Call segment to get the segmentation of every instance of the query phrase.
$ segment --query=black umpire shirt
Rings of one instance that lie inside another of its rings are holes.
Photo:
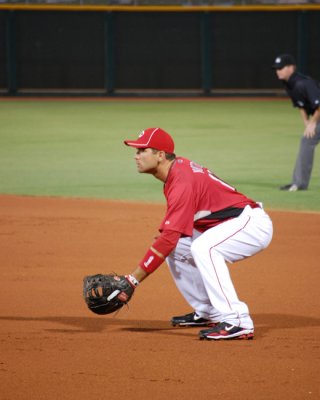
[[[317,81],[298,72],[294,72],[290,77],[288,81],[283,81],[286,90],[292,101],[294,107],[303,108],[306,112],[308,116],[313,115],[315,111],[319,108],[320,104],[320,85]]]

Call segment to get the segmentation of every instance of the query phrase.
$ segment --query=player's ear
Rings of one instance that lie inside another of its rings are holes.
[[[166,159],[166,155],[165,151],[160,150],[159,153],[159,157],[160,161],[162,161]]]

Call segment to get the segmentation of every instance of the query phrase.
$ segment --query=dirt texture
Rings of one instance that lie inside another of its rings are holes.
[[[0,305],[0,400],[38,400],[127,399],[134,400],[203,399],[296,400],[320,398],[319,374],[320,360],[320,298],[319,294],[320,270],[320,213],[269,212],[274,222],[274,239],[268,249],[252,258],[230,266],[230,271],[240,298],[248,303],[255,325],[255,339],[251,341],[199,341],[197,328],[172,328],[169,321],[172,316],[192,311],[175,287],[165,264],[138,287],[130,303],[116,315],[98,316],[88,310],[82,298],[82,278],[88,274],[115,272],[122,274],[132,272],[156,234],[164,212],[164,205],[155,205],[97,200],[0,196],[0,256],[1,280]]]

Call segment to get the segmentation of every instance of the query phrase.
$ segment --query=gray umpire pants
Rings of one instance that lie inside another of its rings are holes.
[[[301,139],[299,152],[297,157],[292,179],[292,184],[296,184],[299,188],[304,189],[308,188],[312,170],[313,166],[315,149],[320,140],[320,122],[318,122],[316,129],[316,135],[312,138],[307,138],[303,136]]]

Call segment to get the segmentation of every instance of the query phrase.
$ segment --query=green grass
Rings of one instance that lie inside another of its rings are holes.
[[[264,203],[267,209],[320,210],[320,161],[316,155],[311,184],[308,191],[292,193],[282,192],[277,188],[282,184],[289,183],[299,143],[302,125],[298,111],[293,109],[289,101],[260,101],[250,100],[208,101],[165,101],[161,100],[131,101],[97,101],[22,100],[14,101],[4,100],[0,102],[0,194],[11,194],[103,198],[163,202],[162,184],[151,176],[137,174],[133,159],[134,150],[123,145],[123,139],[136,138],[139,131],[147,127],[160,126],[172,134],[175,140],[177,154],[190,158],[206,166],[222,178],[249,196]]]

